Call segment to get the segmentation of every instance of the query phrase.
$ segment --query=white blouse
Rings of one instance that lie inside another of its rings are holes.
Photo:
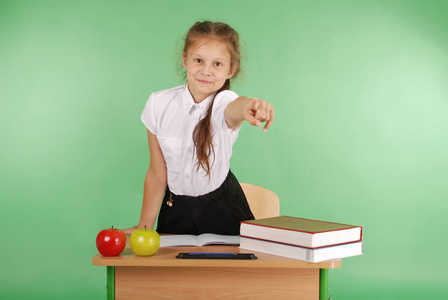
[[[210,96],[200,103],[196,104],[186,84],[178,87],[153,93],[149,98],[141,115],[141,119],[150,132],[156,135],[167,165],[168,186],[173,193],[177,195],[199,196],[210,192],[218,188],[224,181],[229,171],[232,152],[232,147],[238,136],[239,127],[234,130],[229,129],[224,117],[224,111],[228,104],[236,99],[238,95],[232,91],[226,90]],[[210,159],[210,178],[201,166],[197,171],[197,158],[192,136],[196,124],[205,117],[214,97],[213,107],[211,119],[213,142],[215,156],[211,152]]]

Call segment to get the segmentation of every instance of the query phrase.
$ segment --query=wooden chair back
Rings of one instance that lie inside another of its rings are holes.
[[[240,183],[241,186],[244,192],[252,212],[254,215],[255,219],[265,218],[279,216],[279,198],[277,194],[272,191],[262,187],[251,184],[245,183]]]

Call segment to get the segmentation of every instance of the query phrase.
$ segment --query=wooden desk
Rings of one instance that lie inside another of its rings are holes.
[[[270,299],[299,299],[328,300],[328,269],[338,268],[342,265],[340,260],[317,263],[311,263],[240,249],[236,246],[175,247],[160,248],[157,253],[149,257],[140,257],[133,254],[128,244],[122,254],[115,257],[104,257],[97,253],[92,260],[93,265],[102,266],[107,266],[107,299]],[[198,260],[178,259],[174,257],[180,252],[256,253],[258,260]]]

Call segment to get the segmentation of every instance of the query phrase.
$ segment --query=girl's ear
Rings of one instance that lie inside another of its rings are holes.
[[[184,51],[182,54],[183,67],[186,69],[186,58],[187,60],[186,54]]]
[[[229,78],[233,77],[234,74],[237,69],[238,65],[237,63],[234,63],[232,67],[231,65],[231,67],[228,74],[227,79],[231,79]]]

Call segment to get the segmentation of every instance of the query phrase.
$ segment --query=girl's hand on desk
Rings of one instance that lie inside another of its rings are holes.
[[[252,98],[247,103],[244,109],[244,119],[252,125],[254,126],[261,127],[261,122],[267,122],[263,129],[263,132],[266,132],[272,124],[274,120],[275,115],[275,111],[273,106],[268,102],[262,99]]]
[[[138,226],[134,226],[134,227],[123,229],[123,232],[127,235],[131,235],[137,228],[138,230]]]

